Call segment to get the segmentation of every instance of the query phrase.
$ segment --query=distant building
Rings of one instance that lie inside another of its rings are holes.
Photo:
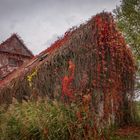
[[[13,34],[12,36],[2,43],[0,45],[0,80],[4,79],[5,77],[18,68],[24,63],[30,60],[34,56],[30,50],[25,46],[23,42],[17,34]]]

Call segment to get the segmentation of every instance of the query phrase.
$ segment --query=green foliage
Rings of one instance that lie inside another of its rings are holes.
[[[135,90],[136,88],[136,94],[140,94],[139,93],[140,87],[139,76],[140,78],[140,1],[138,0],[122,0],[121,3],[120,7],[117,7],[114,11],[114,12],[116,16],[117,23],[119,28],[123,33],[127,42],[130,46],[131,47],[137,61],[137,76],[138,80],[136,81],[136,85]],[[138,96],[140,95],[136,95]]]
[[[0,106],[0,140],[47,140],[45,139],[52,140],[59,140],[74,139],[76,140],[81,139],[81,140],[88,136],[89,135],[85,136],[85,132],[84,127],[88,118],[87,117],[86,112],[83,116],[83,120],[80,124],[76,115],[76,114],[78,107],[73,103],[69,105],[65,105],[56,101],[51,102],[47,100],[43,100],[39,99],[39,101],[31,101],[27,102],[19,103],[16,101],[8,107],[7,111],[4,106]],[[89,122],[94,121],[89,118]]]
[[[49,103],[45,101],[40,101],[36,102],[25,102],[21,104],[16,102],[9,107],[7,111],[5,111],[4,107],[1,107],[0,114],[0,122],[1,120],[0,127],[0,136],[1,140],[13,140],[11,139],[17,140],[21,140],[19,139],[26,140],[31,139],[35,140],[44,139],[48,139],[52,140],[57,138],[63,140],[69,137],[69,133],[68,126],[71,122],[75,122],[73,115],[72,113],[71,115],[71,111],[68,107],[66,110],[63,105],[56,103],[58,102]]]
[[[89,139],[87,140],[105,139],[109,139],[109,135],[112,140],[115,139],[124,139],[118,136],[114,136],[114,126],[108,127],[109,128],[105,127],[103,129],[99,128],[94,131],[94,119],[91,119],[90,115],[95,113],[93,112],[89,112],[92,113],[86,112],[88,107],[82,104],[77,105],[73,103],[69,104],[70,105],[66,104],[65,105],[57,101],[42,100],[40,99],[37,101],[31,101],[20,103],[16,101],[8,107],[4,106],[4,105],[0,107],[0,140],[55,140],[67,140],[65,139],[74,140],[84,140]],[[77,116],[77,112],[78,112],[81,111],[81,117]],[[139,111],[140,104],[138,102],[137,105]],[[133,138],[133,136],[131,137],[129,138]]]
[[[118,6],[115,11],[116,16],[117,20],[118,26],[123,32],[127,42],[133,49],[134,53],[135,53],[138,60],[140,60],[140,1],[138,0],[122,0],[122,2],[119,8]]]

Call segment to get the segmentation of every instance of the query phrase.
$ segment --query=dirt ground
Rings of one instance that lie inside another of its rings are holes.
[[[112,140],[114,139],[115,140],[140,140],[140,125],[137,126],[135,125],[136,126],[132,125],[130,126],[125,126],[117,130],[116,129],[115,136]]]

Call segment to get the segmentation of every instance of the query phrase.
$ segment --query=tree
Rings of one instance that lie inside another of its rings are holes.
[[[114,11],[116,18],[117,23],[119,28],[122,32],[123,33],[125,38],[127,42],[131,48],[134,54],[137,64],[137,79],[136,90],[138,94],[136,95],[140,94],[140,61],[140,0],[122,0],[121,3],[121,5],[114,10]]]

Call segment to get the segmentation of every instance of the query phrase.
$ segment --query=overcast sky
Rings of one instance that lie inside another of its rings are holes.
[[[19,35],[24,41],[27,47],[35,54],[36,54],[47,48],[53,42],[58,38],[56,37],[63,35],[65,31],[73,26],[78,25],[83,22],[88,20],[91,16],[104,10],[105,11],[112,11],[116,6],[120,4],[120,0],[0,0],[0,42],[4,41],[6,39],[13,33],[18,33]]]

